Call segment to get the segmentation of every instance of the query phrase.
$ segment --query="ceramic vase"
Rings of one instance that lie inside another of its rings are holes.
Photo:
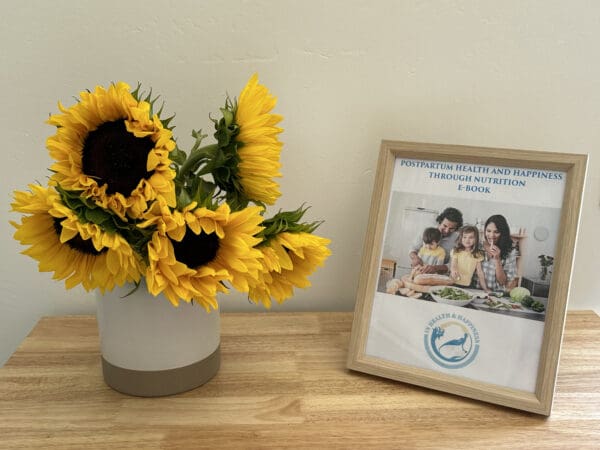
[[[138,289],[129,294],[135,286],[127,285],[104,294],[97,292],[97,316],[101,347],[103,376],[106,383],[117,391],[135,396],[152,397],[171,395],[193,389],[207,382],[217,373],[220,363],[220,322],[219,311],[208,312],[198,304],[192,304],[181,301],[178,307],[174,307],[164,296],[153,297],[143,281]]]

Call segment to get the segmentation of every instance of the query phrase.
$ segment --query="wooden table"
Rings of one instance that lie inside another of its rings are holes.
[[[46,317],[41,320],[0,372],[0,448],[150,449],[155,448],[214,448],[225,446],[240,448],[413,448],[418,447],[473,448],[526,446],[533,448],[600,448],[600,317],[591,312],[569,312],[567,322],[553,414],[549,418],[420,388],[347,370],[345,366],[352,313],[246,313],[222,315],[222,366],[217,376],[202,388],[172,397],[149,399],[125,396],[110,389],[102,382],[96,318],[88,316]]]

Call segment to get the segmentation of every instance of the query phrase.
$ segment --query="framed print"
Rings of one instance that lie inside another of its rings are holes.
[[[382,141],[364,250],[347,365],[351,369],[480,400],[546,415],[551,412],[587,163],[587,155],[405,142]]]

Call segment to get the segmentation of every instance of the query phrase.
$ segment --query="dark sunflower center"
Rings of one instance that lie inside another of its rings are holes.
[[[219,238],[215,233],[207,234],[202,232],[198,235],[192,232],[187,232],[181,242],[172,241],[177,261],[182,262],[192,269],[202,266],[214,260],[219,248]]]
[[[106,247],[99,251],[96,250],[93,244],[91,239],[85,240],[78,235],[73,238],[67,241],[66,244],[72,249],[78,251],[82,253],[96,256],[102,254],[108,250]],[[61,219],[54,218],[53,223],[54,229],[59,237],[62,231]]]
[[[118,121],[104,123],[95,130],[90,132],[84,142],[82,158],[83,173],[96,179],[99,186],[107,184],[107,194],[120,193],[127,197],[135,189],[142,178],[149,178],[153,173],[146,170],[148,155],[154,146],[154,143],[150,137],[139,138],[128,132],[123,119]]]

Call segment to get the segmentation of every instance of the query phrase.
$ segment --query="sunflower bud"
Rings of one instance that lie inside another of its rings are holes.
[[[322,221],[308,222],[300,222],[308,208],[303,205],[297,209],[292,211],[280,211],[271,218],[263,220],[262,226],[265,228],[258,236],[264,241],[259,245],[266,245],[271,240],[281,233],[287,232],[296,233],[312,233],[321,225]]]

